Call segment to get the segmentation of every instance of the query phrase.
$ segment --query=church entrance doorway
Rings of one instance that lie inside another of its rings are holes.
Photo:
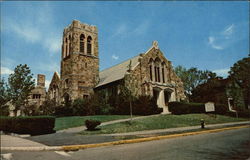
[[[168,109],[168,104],[171,100],[171,96],[173,92],[173,90],[166,88],[168,89],[164,88],[154,87],[153,90],[153,96],[156,101],[159,108],[163,108],[163,112],[161,113],[165,114],[169,114],[170,113]]]

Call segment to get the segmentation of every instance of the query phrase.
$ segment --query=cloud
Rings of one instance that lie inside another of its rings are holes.
[[[232,34],[234,30],[235,25],[233,24],[229,25],[231,26],[226,27],[222,33],[224,35],[228,36],[232,35]]]
[[[119,36],[124,37],[129,37],[131,35],[141,35],[146,33],[150,25],[150,21],[148,20],[147,20],[140,23],[139,24],[139,25],[134,27],[134,28],[129,27],[128,25],[123,23],[123,24],[118,25],[118,26],[115,30],[112,36],[111,37]]]
[[[215,38],[211,36],[209,37],[208,38],[208,43],[211,47],[215,49],[220,50],[225,49],[223,47],[215,44]]]
[[[12,67],[16,65],[16,61],[13,59],[9,59],[11,58],[4,57],[1,61],[1,65],[3,66]]]
[[[1,67],[1,73],[2,75],[6,75],[14,73],[14,71],[6,67]]]
[[[46,4],[42,6],[44,7],[38,7],[32,6],[20,8],[18,8],[20,13],[22,17],[18,19],[16,18],[9,17],[2,26],[9,34],[17,35],[18,37],[28,43],[34,43],[40,45],[47,50],[49,54],[57,53],[60,51],[61,47],[61,38],[60,40],[61,32],[56,27],[53,22],[54,22],[54,18],[52,10],[51,5],[46,5]]]
[[[47,90],[49,89],[50,81],[49,80],[45,80],[45,86]]]
[[[230,69],[226,68],[222,69],[218,69],[213,71],[214,72],[219,76],[226,78],[228,75],[228,71],[229,73]]]
[[[235,24],[233,24],[226,26],[222,31],[218,32],[217,32],[213,34],[208,37],[208,45],[214,49],[218,50],[222,50],[228,47],[232,42],[236,41],[237,38],[233,35],[235,35]]]
[[[16,35],[20,36],[20,38],[25,38],[23,39],[27,41],[28,42],[32,42],[32,43],[36,42],[40,39],[41,35],[40,31],[38,29],[28,26],[23,25],[19,25],[14,22],[15,23],[10,23],[10,28],[12,31],[16,33]]]
[[[54,63],[49,62],[47,63],[40,63],[36,66],[38,70],[45,72],[53,72],[61,70],[60,69],[59,65],[57,63],[53,62]]]
[[[147,20],[145,21],[144,22],[139,24],[133,31],[133,33],[138,35],[145,34],[150,25],[150,21]]]
[[[49,51],[49,52],[53,53],[57,53],[60,52],[61,46],[61,38],[59,37],[52,37],[47,39],[46,39],[44,43],[44,47],[48,49]]]
[[[128,31],[127,30],[128,28],[126,24],[120,24],[116,29],[112,36],[111,37],[121,36],[126,34]]]
[[[120,58],[118,56],[113,54],[112,57],[112,59],[117,60]]]

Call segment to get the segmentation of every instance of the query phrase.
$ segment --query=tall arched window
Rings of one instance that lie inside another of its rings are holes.
[[[68,54],[68,41],[66,37],[65,43],[66,47],[65,50],[64,59]]]
[[[149,68],[150,70],[149,69],[150,76],[150,80],[153,81],[153,60],[152,57],[149,61]]]
[[[87,54],[90,55],[91,55],[92,49],[92,40],[91,36],[88,36],[87,41]]]
[[[84,34],[81,34],[80,37],[80,52],[84,53],[84,40],[85,38]]]
[[[69,51],[68,56],[71,52],[71,36],[69,34]]]
[[[66,79],[65,82],[65,88],[68,88],[69,86],[69,79]]]
[[[164,62],[161,64],[162,68],[162,82],[165,83],[165,68],[164,70],[165,66],[165,63]]]
[[[156,82],[160,82],[161,81],[160,78],[161,80],[160,69],[161,62],[159,58],[157,57],[155,60],[155,80]]]
[[[152,81],[153,80],[152,69],[152,65],[148,66],[150,67],[150,80]]]

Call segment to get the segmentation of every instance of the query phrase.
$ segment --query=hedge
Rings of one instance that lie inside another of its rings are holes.
[[[200,113],[206,113],[205,110],[205,104],[203,103],[195,103],[179,102],[170,102],[169,105],[169,111],[173,113],[174,114],[183,114]],[[217,114],[221,114],[225,115],[228,114],[228,107],[227,105],[219,104],[215,104],[215,111],[213,113]]]
[[[205,113],[205,105],[202,103],[195,103],[179,102],[170,102],[168,106],[169,106],[169,111],[173,114],[182,114],[199,113]]]
[[[250,119],[250,111],[246,111],[248,110],[244,111],[238,111],[236,115],[236,112],[229,112],[229,111],[225,113],[225,115],[233,117],[236,117],[238,114],[238,117],[242,118],[246,118]]]
[[[215,104],[215,113],[218,114],[222,114],[223,115],[227,113],[228,111],[229,113],[229,109],[227,105],[221,104]]]
[[[53,130],[55,123],[55,117],[49,116],[32,116],[28,117],[23,116],[25,117],[0,117],[0,130],[7,132],[22,134],[39,135],[53,133],[56,132]]]

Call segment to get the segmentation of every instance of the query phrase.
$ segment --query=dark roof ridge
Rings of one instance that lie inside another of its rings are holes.
[[[121,62],[112,66],[100,71],[101,72],[102,72],[109,69],[119,65],[123,63],[127,62],[127,61],[137,57],[140,56],[141,53],[137,55],[132,57],[133,58],[131,58],[124,60]]]

